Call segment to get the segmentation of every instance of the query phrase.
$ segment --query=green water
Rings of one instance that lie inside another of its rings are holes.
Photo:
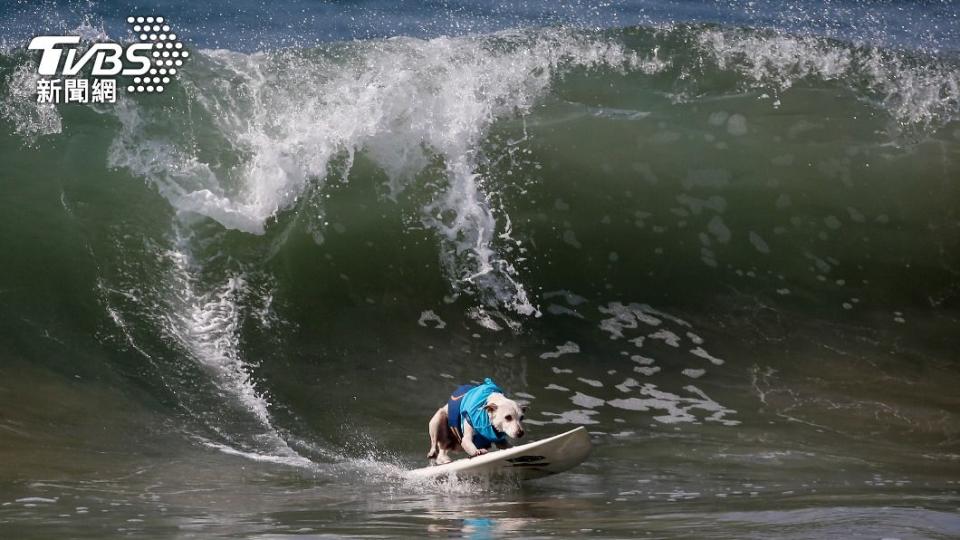
[[[25,56],[4,55],[0,186],[0,536],[12,538],[368,536],[746,538],[949,538],[959,535],[958,277],[960,145],[954,60],[772,33],[694,26],[585,32],[549,29],[460,38],[372,41],[262,55],[201,50],[170,94],[124,100],[112,108],[38,108],[15,95],[30,73]],[[530,407],[526,431],[537,439],[585,424],[596,446],[588,462],[568,473],[522,486],[498,483],[410,484],[401,473],[426,463],[426,421],[455,385],[489,376]]]

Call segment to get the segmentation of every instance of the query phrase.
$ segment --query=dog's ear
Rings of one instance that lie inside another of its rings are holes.
[[[494,403],[488,403],[484,408],[488,413],[493,414],[497,409],[497,405]]]

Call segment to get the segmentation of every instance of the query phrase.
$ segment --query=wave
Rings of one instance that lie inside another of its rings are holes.
[[[956,119],[960,108],[960,68],[949,59],[927,58],[811,37],[797,37],[776,32],[701,26],[675,26],[598,32],[552,29],[501,32],[494,35],[423,40],[404,38],[334,45],[325,48],[246,54],[222,50],[203,50],[181,75],[181,83],[169,98],[125,98],[116,106],[97,109],[120,122],[106,163],[150,182],[178,213],[206,216],[231,229],[261,235],[280,214],[309,198],[311,211],[322,215],[322,192],[339,177],[346,179],[358,154],[371,161],[386,175],[383,196],[395,200],[416,183],[431,183],[431,192],[420,210],[420,222],[438,235],[442,265],[453,289],[479,296],[483,305],[502,307],[524,316],[540,313],[523,285],[518,264],[525,247],[511,235],[510,218],[497,201],[495,179],[485,175],[483,164],[508,148],[481,148],[495,123],[526,117],[568,78],[589,71],[591,86],[622,85],[627,92],[638,76],[663,89],[676,101],[695,101],[732,92],[763,91],[777,108],[780,95],[797,85],[835,84],[890,117],[899,131],[928,134]],[[33,62],[18,55],[7,75],[1,113],[20,136],[30,139],[62,132],[62,117],[55,107],[34,104],[29,98],[36,80]]]
[[[726,272],[773,298],[803,298],[830,287],[822,304],[853,311],[869,301],[847,285],[884,281],[909,252],[892,229],[944,231],[928,245],[912,245],[930,278],[877,294],[948,302],[957,295],[949,277],[956,272],[942,245],[953,245],[947,197],[926,197],[917,206],[890,209],[874,194],[906,189],[868,167],[888,163],[891,175],[918,170],[914,183],[950,192],[942,178],[954,171],[960,109],[960,62],[948,54],[934,56],[771,31],[701,25],[674,25],[597,31],[551,28],[429,39],[398,38],[263,52],[199,50],[163,96],[124,97],[115,105],[61,108],[35,104],[36,58],[15,49],[0,56],[0,117],[7,128],[1,145],[23,157],[27,176],[48,167],[50,142],[73,150],[77,133],[93,133],[104,162],[73,173],[116,189],[148,185],[153,196],[122,212],[96,200],[94,235],[116,243],[90,249],[100,272],[100,303],[118,332],[200,425],[211,448],[293,464],[319,452],[303,448],[286,432],[289,421],[257,374],[258,358],[243,335],[276,324],[272,298],[307,286],[286,279],[318,280],[356,304],[387,303],[385,290],[410,289],[421,325],[456,333],[469,325],[444,307],[464,307],[464,318],[489,330],[540,328],[532,321],[544,315],[596,322],[616,340],[639,325],[666,320],[671,328],[642,336],[697,357],[679,373],[693,380],[724,361],[701,348],[687,326],[642,303],[599,301],[648,294],[697,295]],[[580,409],[550,416],[549,422],[588,421],[602,403],[624,410],[661,411],[657,421],[736,424],[735,412],[690,383],[671,391],[629,378],[620,391],[644,396],[607,400],[580,393],[571,398]],[[380,256],[401,234],[377,234],[371,251],[330,213],[332,195],[352,189],[368,198],[350,209],[373,219],[398,211],[403,235],[423,234],[432,245],[426,258],[415,240],[401,246],[405,267]],[[355,243],[317,264],[301,243],[304,237],[332,252],[340,235]],[[627,355],[636,378],[654,376],[662,366],[635,351]],[[569,291],[567,306],[551,302],[551,291],[562,287],[593,298],[592,313]],[[353,284],[346,269],[382,265],[372,283]],[[578,352],[581,345],[565,338],[544,360]],[[874,244],[854,244],[843,228],[873,236]],[[317,310],[316,298],[293,298],[294,309]],[[428,272],[436,270],[444,288],[438,301]],[[893,312],[898,325],[905,319],[903,307]]]
[[[313,51],[249,55],[224,51],[206,51],[194,74],[182,86],[192,116],[171,119],[169,111],[151,111],[129,103],[115,109],[122,127],[111,148],[109,165],[126,168],[153,183],[177,211],[205,215],[228,227],[259,235],[277,214],[323,188],[336,167],[348,172],[356,154],[361,151],[388,175],[386,197],[395,198],[437,158],[442,159],[442,186],[422,209],[422,222],[437,232],[442,244],[443,265],[454,286],[471,288],[523,315],[536,313],[517,277],[518,269],[495,249],[494,243],[513,243],[508,230],[497,230],[497,209],[478,170],[476,149],[492,123],[501,117],[521,114],[544,94],[559,71],[577,67],[629,67],[637,64],[637,56],[616,45],[554,32],[531,37],[496,36],[506,46],[496,47],[488,40],[437,39],[428,41],[398,39],[346,47],[321,57]],[[186,129],[199,116],[212,125],[214,141],[193,137],[183,140],[157,136],[147,126],[166,124],[165,134]]]

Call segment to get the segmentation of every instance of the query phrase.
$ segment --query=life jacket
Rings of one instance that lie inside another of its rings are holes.
[[[463,434],[463,422],[469,421],[474,430],[473,443],[477,448],[484,449],[491,447],[495,443],[504,444],[507,439],[506,434],[498,431],[491,424],[485,407],[489,396],[494,393],[504,393],[490,378],[486,378],[482,385],[462,385],[455,390],[448,401],[448,425],[457,440],[462,442]]]

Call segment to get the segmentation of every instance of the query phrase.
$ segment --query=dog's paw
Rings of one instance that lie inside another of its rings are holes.
[[[442,465],[448,463],[449,463],[453,460],[447,455],[441,455],[437,457],[435,461],[436,465]]]
[[[438,454],[438,450],[435,448],[430,450],[430,451],[427,455],[427,459],[431,459],[436,458]]]
[[[473,454],[474,458],[476,456],[479,456],[488,453],[488,450],[486,449],[477,449],[475,454]]]

